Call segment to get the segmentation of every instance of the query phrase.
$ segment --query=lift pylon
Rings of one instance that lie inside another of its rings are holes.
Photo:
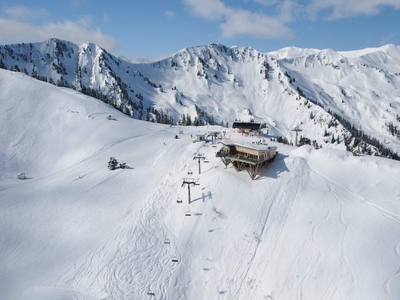
[[[195,180],[197,179],[191,178],[183,178],[182,188],[185,185],[189,186],[188,187],[188,204],[192,203],[191,202],[190,187],[192,186],[199,185],[199,183]]]

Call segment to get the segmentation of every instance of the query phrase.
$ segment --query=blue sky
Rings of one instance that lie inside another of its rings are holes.
[[[79,45],[88,41],[95,43],[115,55],[121,55],[132,61],[153,60],[161,59],[187,47],[212,43],[219,43],[229,46],[248,46],[262,52],[267,52],[290,46],[321,49],[330,48],[338,51],[377,47],[390,43],[400,45],[400,0],[217,0],[157,0],[137,1],[67,0],[50,1],[34,0],[1,0],[0,5],[0,45],[27,42],[39,42],[54,37],[70,41]]]

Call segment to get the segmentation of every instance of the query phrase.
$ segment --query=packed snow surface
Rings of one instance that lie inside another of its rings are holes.
[[[245,171],[237,172],[229,165],[227,169],[215,154],[221,144],[215,146],[192,142],[191,136],[213,130],[226,131],[226,137],[242,143],[257,142],[261,137],[245,137],[226,128],[215,127],[173,127],[134,120],[99,101],[68,89],[61,89],[17,73],[0,70],[0,298],[25,300],[64,299],[330,299],[398,299],[400,292],[400,162],[376,157],[356,157],[347,152],[327,148],[316,150],[307,146],[296,148],[272,142],[265,136],[268,146],[277,146],[279,153],[275,160],[262,170],[254,182]],[[106,167],[110,156],[127,163],[128,168],[111,171]],[[191,203],[188,203],[188,186],[182,186],[183,179],[189,177],[199,184],[190,187]],[[206,156],[208,163],[201,161],[201,175],[193,155],[200,152]],[[16,173],[26,172],[27,180],[16,180]]]

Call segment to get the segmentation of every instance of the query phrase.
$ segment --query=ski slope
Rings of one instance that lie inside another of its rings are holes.
[[[216,127],[173,127],[134,120],[99,101],[68,89],[60,89],[18,73],[0,70],[0,299],[31,299],[257,299],[397,299],[400,292],[400,163],[396,161],[375,157],[354,157],[348,152],[325,148],[318,151],[306,146],[298,148],[268,142],[278,147],[279,156],[252,181],[246,172],[237,172],[231,167],[226,168],[215,154],[219,147],[192,142],[191,135],[212,130],[227,130]],[[107,170],[107,163],[111,155],[128,165],[126,169]],[[182,178],[194,177],[200,185],[191,187],[191,204],[188,203],[188,188],[182,185]],[[252,143],[260,138],[244,137],[229,130],[226,134],[233,140]],[[204,153],[210,163],[201,162],[201,175],[193,153]],[[16,180],[18,172],[25,172],[28,180]],[[116,120],[107,120],[111,114]]]

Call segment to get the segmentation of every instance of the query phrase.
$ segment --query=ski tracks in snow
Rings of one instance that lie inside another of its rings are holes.
[[[233,282],[237,286],[235,290],[231,290],[232,299],[251,299],[264,286],[258,282],[254,282],[253,278],[260,278],[260,276],[253,276],[253,273],[265,274],[270,264],[273,259],[280,240],[285,229],[286,221],[290,214],[292,207],[296,200],[299,189],[306,183],[308,177],[301,174],[306,170],[304,158],[296,158],[291,162],[292,166],[290,172],[282,174],[280,180],[275,181],[271,181],[271,187],[264,196],[266,198],[260,210],[260,214],[253,232],[257,235],[255,242],[251,249],[245,250],[251,252],[250,258],[245,260],[235,269],[234,274],[227,280]],[[287,191],[290,191],[291,197],[286,199]],[[260,252],[263,255],[256,255]],[[289,159],[285,161],[289,164]]]
[[[397,215],[373,203],[362,196],[355,194],[331,179],[319,173],[314,169],[310,167],[310,170],[325,181],[331,194],[335,199],[336,202],[339,206],[339,221],[345,229],[341,242],[341,264],[345,265],[351,277],[352,284],[343,298],[347,299],[356,293],[357,287],[357,282],[356,277],[350,266],[348,256],[347,258],[346,238],[349,227],[346,223],[344,216],[344,206],[338,195],[334,193],[335,187],[347,194],[352,198],[362,202],[364,204],[390,222],[400,226],[400,216]],[[389,295],[393,299],[397,299],[397,294],[391,292],[391,284],[400,274],[400,266],[397,271],[388,279],[385,282],[382,288],[385,294]],[[400,242],[397,242],[393,247],[394,255],[400,258]],[[328,299],[332,299],[333,294],[329,294],[327,290],[324,296]],[[341,278],[345,275],[340,273],[336,275]],[[336,291],[332,286],[332,293]]]
[[[202,191],[200,196],[198,191],[193,195],[198,195],[202,199],[203,203],[193,201],[191,205],[192,217],[185,216],[178,236],[182,255],[179,267],[174,271],[179,278],[175,282],[176,296],[174,299],[186,300],[193,291],[199,288],[193,284],[199,283],[204,285],[205,290],[196,296],[199,297],[205,297],[213,294],[212,298],[204,298],[213,300],[215,296],[222,300],[225,296],[224,283],[217,275],[222,273],[226,275],[226,264],[224,256],[224,249],[223,236],[221,232],[222,228],[219,222],[220,215],[215,212],[216,215],[213,214],[215,206],[213,198],[213,192],[217,187],[219,183],[219,177],[212,187],[208,177],[201,174],[199,178],[200,187]],[[197,257],[196,248],[200,240],[208,244],[208,250],[205,251],[203,257]],[[214,150],[210,149],[203,149],[207,157],[214,156]],[[210,170],[204,170],[205,166],[203,164],[203,174]],[[194,269],[199,271],[190,272]],[[206,235],[203,234],[206,229]],[[196,274],[196,276],[191,275]]]
[[[172,170],[159,182],[156,189],[145,203],[140,211],[129,218],[114,237],[109,239],[104,245],[95,249],[87,255],[85,261],[78,267],[74,267],[72,278],[66,281],[67,287],[84,289],[102,299],[113,299],[117,300],[128,299],[145,299],[149,297],[156,299],[167,299],[167,290],[171,276],[177,265],[171,261],[172,252],[179,255],[176,245],[177,241],[169,231],[165,223],[165,218],[172,195],[170,193],[170,188],[178,179],[174,177]],[[170,243],[165,245],[163,237],[169,237]]]
[[[336,187],[337,187],[345,192],[353,198],[363,202],[365,204],[375,210],[379,212],[384,218],[388,219],[393,222],[394,222],[398,225],[400,225],[400,216],[397,215],[375,204],[361,196],[353,193],[333,180],[322,175],[312,168],[310,166],[310,170],[317,175],[322,178],[327,182]]]
[[[346,241],[348,234],[349,227],[346,222],[344,216],[343,212],[344,212],[343,204],[338,196],[334,192],[335,187],[330,181],[326,181],[328,188],[329,192],[334,198],[339,207],[338,218],[339,216],[339,223],[344,227],[344,231],[341,238],[340,245],[340,255],[341,255],[339,264],[336,270],[336,277],[340,278],[344,277],[345,273],[341,269],[342,265],[349,274],[351,278],[351,284],[344,296],[342,298],[346,299],[351,296],[351,294],[355,292],[356,288],[356,277],[350,266],[348,257],[347,256],[347,252],[348,250],[346,246]],[[324,298],[329,299],[333,299],[336,292],[337,287],[329,286],[329,287],[324,295]],[[328,293],[329,290],[332,293]]]
[[[393,276],[390,277],[385,283],[383,287],[386,294],[392,299],[396,299],[396,298],[399,294],[399,290],[396,290],[398,291],[392,293],[391,291],[391,287],[392,281],[394,281],[400,274],[400,266]],[[400,261],[400,242],[393,247],[393,251]]]

